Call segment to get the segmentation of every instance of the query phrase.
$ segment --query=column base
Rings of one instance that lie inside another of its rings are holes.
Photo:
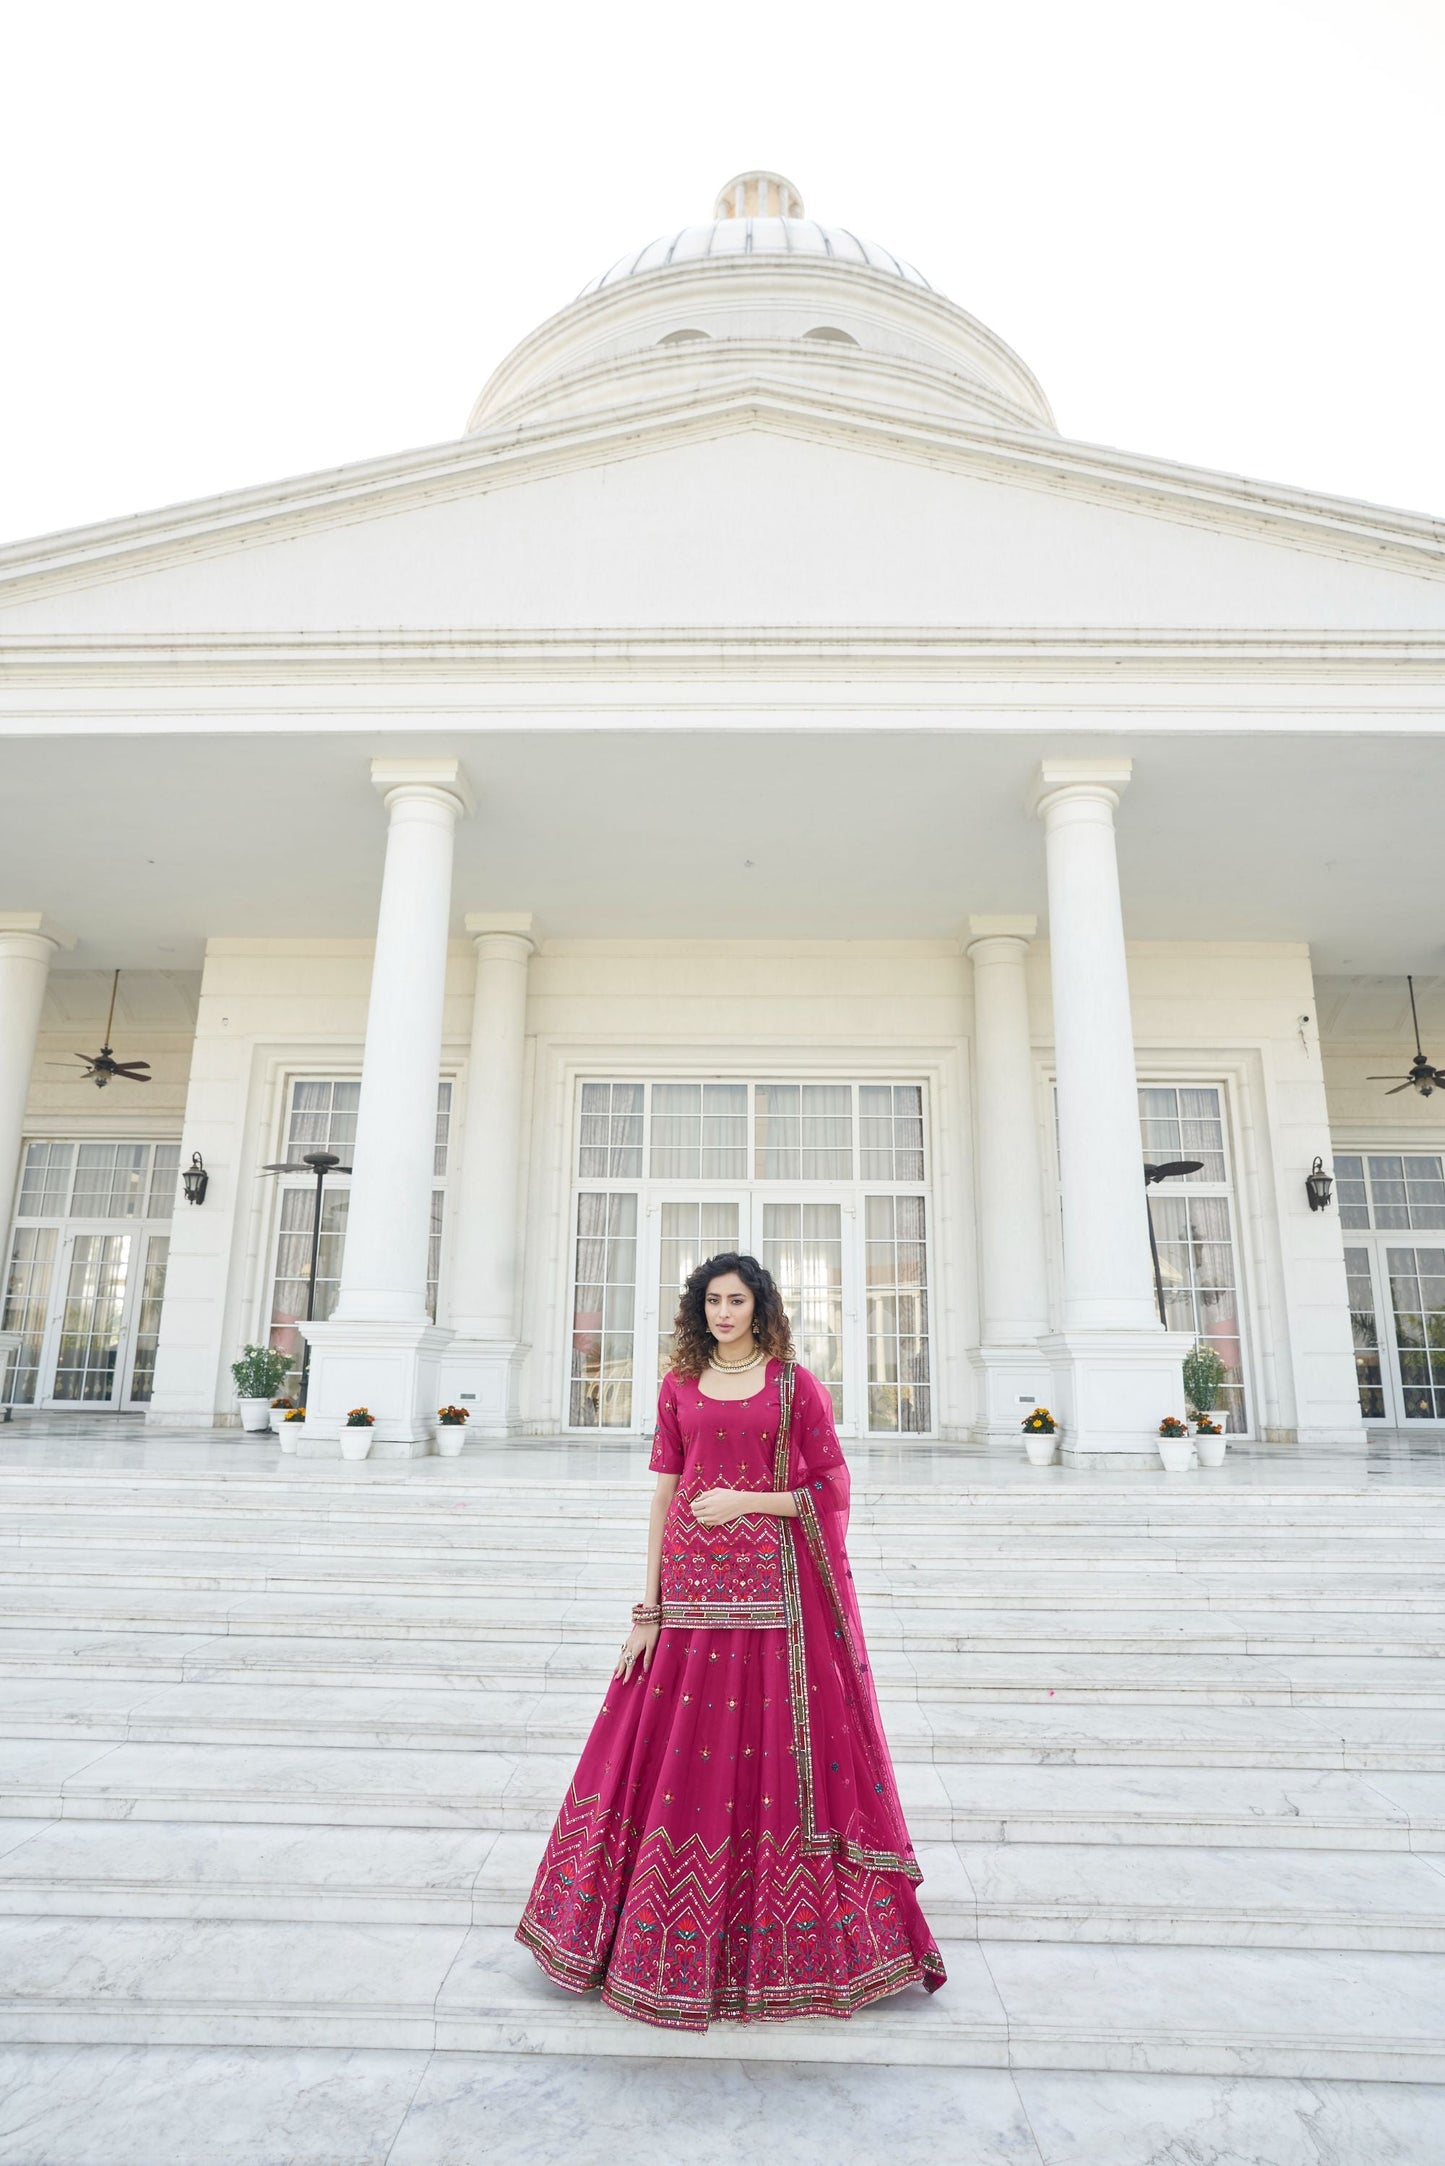
[[[310,1347],[306,1422],[297,1425],[296,1457],[341,1458],[341,1437],[349,1410],[363,1404],[374,1415],[368,1458],[422,1457],[433,1452],[440,1395],[440,1364],[453,1335],[449,1329],[415,1321],[332,1320],[297,1325]]]
[[[1041,1341],[1028,1344],[976,1348],[968,1356],[975,1377],[977,1411],[968,1433],[970,1442],[995,1447],[1005,1444],[1023,1451],[1023,1422],[1034,1406],[1048,1406],[1055,1414],[1053,1361],[1041,1350]]]
[[[455,1402],[468,1408],[467,1437],[502,1439],[523,1434],[520,1412],[520,1381],[522,1364],[531,1347],[517,1339],[487,1338],[458,1332],[443,1356],[441,1366],[441,1397],[437,1404]]]
[[[1063,1428],[1060,1456],[1064,1465],[1158,1465],[1159,1423],[1167,1415],[1185,1412],[1181,1365],[1194,1340],[1191,1334],[1153,1329],[1099,1329],[1058,1331],[1040,1342],[1040,1353],[1051,1362],[1058,1402],[1053,1409]]]

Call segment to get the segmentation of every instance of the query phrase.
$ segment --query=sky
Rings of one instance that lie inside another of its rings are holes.
[[[1441,276],[1439,121],[1445,89],[1445,5],[1429,0],[905,0],[555,5],[198,0],[12,0],[0,28],[0,187],[6,207],[0,299],[0,543],[455,438],[495,363],[602,268],[658,233],[707,218],[721,183],[752,165],[779,169],[799,187],[809,214],[884,242],[1012,345],[1040,378],[1066,436],[1445,517],[1445,282]]]

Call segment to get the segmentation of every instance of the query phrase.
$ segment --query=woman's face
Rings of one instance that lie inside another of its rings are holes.
[[[737,1272],[729,1272],[709,1282],[705,1295],[705,1313],[708,1327],[721,1346],[746,1342],[751,1338],[750,1328],[754,1312],[754,1295]]]

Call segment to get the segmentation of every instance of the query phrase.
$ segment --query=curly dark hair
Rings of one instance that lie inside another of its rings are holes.
[[[672,1371],[680,1377],[695,1380],[706,1367],[717,1342],[706,1323],[705,1293],[712,1280],[735,1272],[754,1295],[753,1334],[767,1356],[785,1360],[794,1358],[790,1327],[776,1284],[768,1270],[752,1255],[724,1252],[708,1259],[693,1270],[686,1281],[674,1321]]]

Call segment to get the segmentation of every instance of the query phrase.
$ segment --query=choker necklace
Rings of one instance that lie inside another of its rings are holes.
[[[746,1361],[722,1362],[710,1354],[708,1358],[709,1366],[722,1373],[737,1373],[753,1369],[766,1359],[763,1349],[759,1347]]]

